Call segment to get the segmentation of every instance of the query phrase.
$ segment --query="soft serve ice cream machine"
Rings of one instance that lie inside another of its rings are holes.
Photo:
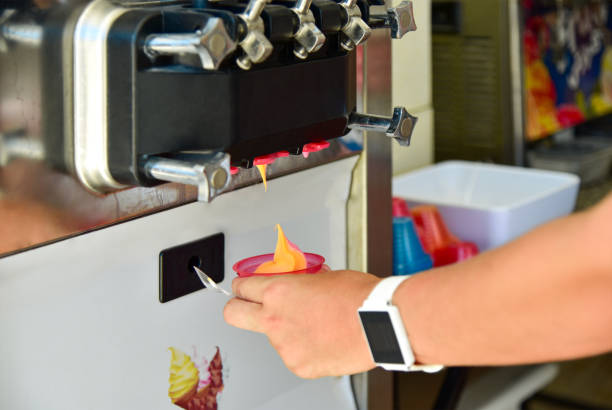
[[[264,338],[225,326],[222,319],[223,296],[204,291],[190,265],[206,268],[218,281],[231,280],[231,262],[271,249],[272,227],[279,222],[303,248],[325,255],[332,267],[344,268],[347,260],[346,202],[351,188],[351,174],[362,148],[345,138],[360,130],[380,132],[408,146],[417,119],[398,106],[385,116],[359,113],[362,77],[356,65],[356,51],[379,29],[397,39],[416,28],[409,0],[389,9],[380,0],[118,1],[103,0],[83,1],[20,0],[0,2],[0,210],[4,228],[0,246],[0,317],[4,328],[0,351],[6,359],[0,369],[0,378],[8,388],[0,396],[2,408],[163,408],[218,409],[356,408],[351,388],[346,378],[306,382],[291,376]],[[266,194],[253,167],[269,165],[268,176],[278,177]]]

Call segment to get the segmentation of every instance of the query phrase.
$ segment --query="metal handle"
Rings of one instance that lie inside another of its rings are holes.
[[[264,33],[264,23],[260,16],[268,0],[250,0],[244,12],[238,15],[246,25],[246,34],[239,44],[244,53],[236,58],[237,65],[244,70],[249,70],[253,64],[261,63],[269,57],[273,50],[273,46]]]
[[[395,39],[400,39],[408,32],[416,31],[417,29],[413,8],[413,1],[404,1],[396,7],[388,9],[386,15],[371,15],[371,21],[378,21],[382,23],[378,24],[374,23],[371,24],[373,28],[391,28],[391,37]]]
[[[150,35],[145,42],[145,50],[146,54],[153,58],[158,55],[181,55],[188,54],[195,55],[199,57],[202,68],[209,70],[217,70],[221,64],[236,48],[236,44],[233,39],[226,30],[225,26],[220,18],[213,17],[209,19],[203,29],[196,31],[195,33],[157,34]]]
[[[247,6],[242,14],[243,18],[247,21],[254,22],[259,19],[264,8],[268,1],[266,0],[250,0]]]
[[[352,113],[349,118],[348,128],[368,131],[383,132],[388,136],[395,139],[401,146],[409,146],[410,144],[412,135],[418,119],[407,112],[405,108],[401,107],[395,107],[392,117],[381,116],[357,113]]]
[[[156,157],[149,157],[144,164],[144,171],[147,176],[158,180],[196,186],[198,189],[198,200],[204,202],[210,202],[227,188],[231,181],[230,164],[230,155],[223,153],[214,153],[212,154],[192,154],[190,160]]]
[[[326,40],[326,37],[316,25],[313,13],[310,10],[312,0],[298,0],[295,6],[292,10],[298,18],[299,22],[299,27],[294,36],[295,41],[294,50],[294,55],[301,59],[305,59],[312,53],[316,52],[322,47]]]
[[[346,12],[347,22],[341,29],[341,45],[345,50],[350,51],[354,49],[357,46],[367,41],[371,34],[371,29],[362,18],[361,12],[355,0],[345,0],[339,3]]]

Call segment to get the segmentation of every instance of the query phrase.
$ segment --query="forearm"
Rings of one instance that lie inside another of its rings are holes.
[[[397,290],[394,300],[399,307],[418,360],[424,363],[442,363],[446,365],[496,365],[558,360],[600,353],[612,349],[612,197],[591,212],[575,215],[549,224],[504,247],[484,254],[470,261],[416,276],[407,281]]]

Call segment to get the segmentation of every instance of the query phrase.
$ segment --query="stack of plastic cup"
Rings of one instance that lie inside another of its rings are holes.
[[[467,260],[479,254],[478,246],[470,242],[462,242],[457,244],[452,244],[444,248],[435,251],[432,256],[436,267],[443,266]]]
[[[426,252],[430,254],[433,258],[434,266],[438,267],[466,260],[478,254],[478,248],[474,243],[461,241],[449,231],[445,223],[438,210],[435,206],[419,206],[412,209],[413,218],[417,227]]]
[[[425,252],[410,212],[404,200],[394,197],[393,203],[393,275],[409,275],[433,268],[432,257]]]
[[[414,221],[421,230],[423,243],[426,251],[431,254],[438,249],[444,248],[451,244],[460,243],[460,240],[451,233],[446,226],[438,210],[435,206],[424,205],[415,207],[412,210]]]
[[[394,218],[400,218],[405,217],[412,218],[412,214],[405,200],[401,198],[394,197],[392,200],[392,214]]]

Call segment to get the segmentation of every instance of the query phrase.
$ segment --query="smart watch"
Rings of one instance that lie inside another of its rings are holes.
[[[444,367],[440,365],[415,365],[415,357],[398,308],[392,304],[393,295],[398,286],[410,276],[394,276],[382,280],[373,290],[358,311],[364,333],[369,345],[373,360],[378,366],[391,371],[423,371],[429,373],[434,373],[439,371]]]

